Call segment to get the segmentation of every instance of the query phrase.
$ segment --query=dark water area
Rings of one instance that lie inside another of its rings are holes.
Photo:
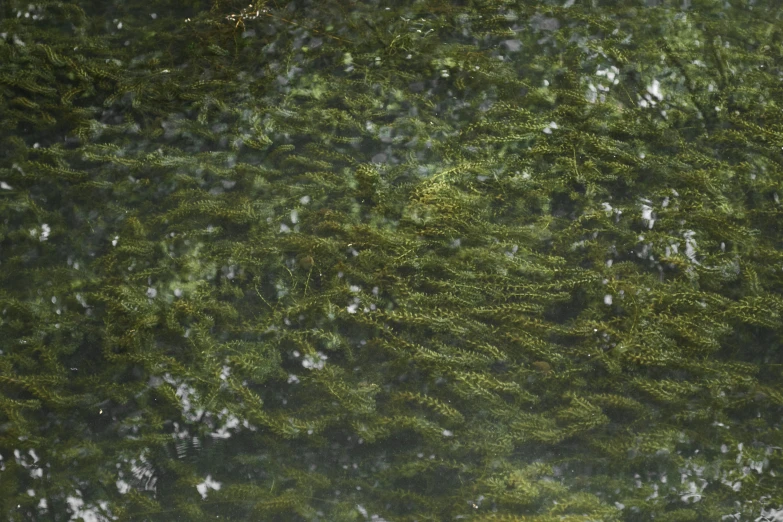
[[[783,244],[780,227],[783,210],[783,13],[777,2],[687,1],[307,1],[5,1],[0,4],[0,519],[11,521],[624,521],[783,521],[783,350]]]

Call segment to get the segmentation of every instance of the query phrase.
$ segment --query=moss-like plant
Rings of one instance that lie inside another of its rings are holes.
[[[377,1],[207,2],[77,2],[10,0],[0,6],[0,510],[5,521],[142,520],[636,521],[755,520],[783,509],[781,410],[783,243],[780,238],[783,146],[781,10],[772,2],[657,2]]]

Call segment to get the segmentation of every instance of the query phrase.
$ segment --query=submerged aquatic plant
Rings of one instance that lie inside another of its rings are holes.
[[[781,415],[781,218],[780,10],[765,2],[743,7],[714,2],[535,5],[506,1],[430,2],[272,2],[248,6],[233,2],[144,4],[12,0],[3,6],[0,30],[0,507],[8,520],[536,520],[690,520],[753,519],[781,509]]]

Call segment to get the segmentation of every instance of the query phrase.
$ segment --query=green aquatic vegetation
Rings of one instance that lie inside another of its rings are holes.
[[[86,1],[7,2],[0,10],[0,507],[7,520],[439,520],[531,521],[756,519],[782,510],[781,459],[783,260],[778,230],[781,214],[780,10],[769,2],[743,5],[711,1],[527,4],[513,1],[411,2],[202,2],[117,5]]]

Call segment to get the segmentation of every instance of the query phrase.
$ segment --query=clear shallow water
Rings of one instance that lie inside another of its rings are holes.
[[[775,470],[780,459],[780,184],[778,8],[716,4],[526,5],[510,2],[207,4],[6,3],[0,12],[0,308],[0,498],[5,519],[18,520],[775,520],[783,503]]]

